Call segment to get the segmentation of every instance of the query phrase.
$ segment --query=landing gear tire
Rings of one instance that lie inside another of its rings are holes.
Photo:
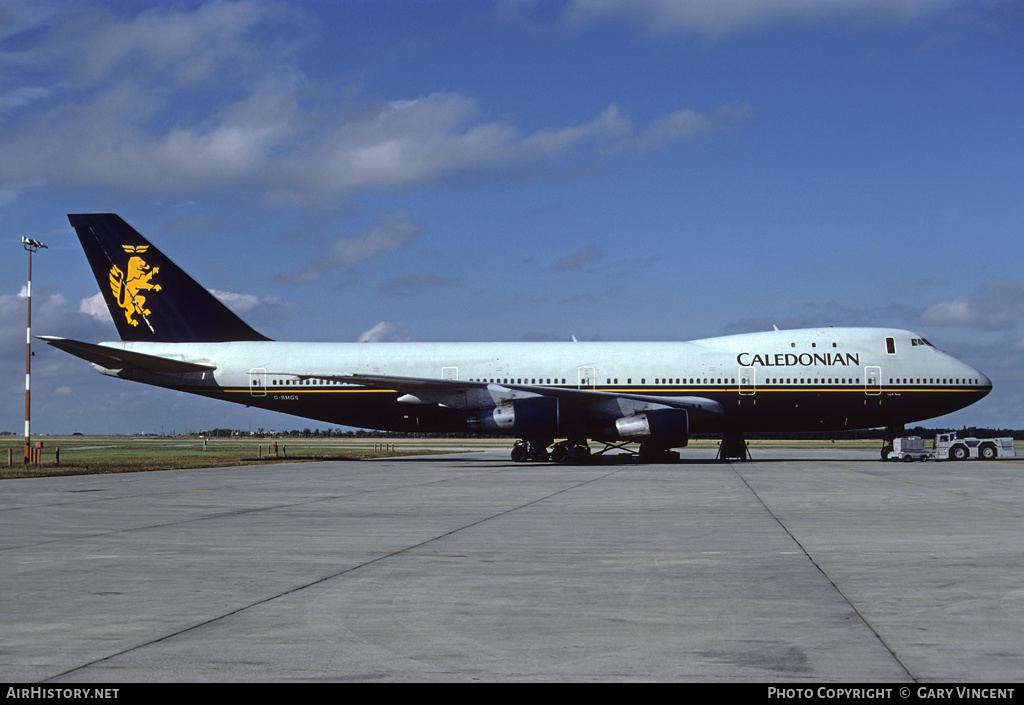
[[[569,449],[565,442],[555,444],[551,451],[550,458],[553,461],[560,464],[567,462],[569,455]]]
[[[511,460],[514,462],[523,462],[527,460],[528,456],[528,450],[525,443],[521,441],[516,442],[511,451]]]
[[[514,462],[524,462],[528,460],[534,462],[545,462],[549,460],[549,456],[547,448],[551,441],[542,439],[540,440],[518,440],[514,445],[511,452],[511,460]]]
[[[555,462],[560,464],[577,463],[585,463],[589,461],[591,456],[591,452],[588,445],[579,443],[575,444],[565,440],[554,445],[550,454],[550,459]]]
[[[591,455],[590,447],[586,445],[577,445],[573,447],[572,460],[578,463],[584,463],[589,462]]]

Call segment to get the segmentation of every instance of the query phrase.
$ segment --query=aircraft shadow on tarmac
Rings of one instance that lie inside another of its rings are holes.
[[[471,464],[490,467],[501,466],[513,468],[530,468],[539,467],[584,469],[595,467],[632,466],[649,466],[653,468],[666,468],[684,466],[698,466],[713,465],[730,466],[735,464],[744,465],[755,465],[786,463],[820,463],[826,460],[860,461],[875,464],[879,462],[877,458],[871,455],[866,455],[862,458],[796,457],[790,456],[763,458],[754,457],[744,460],[719,460],[713,457],[685,457],[668,462],[643,462],[636,456],[622,453],[591,457],[587,461],[575,463],[537,462],[530,461],[516,462],[507,459],[482,457],[476,453],[447,455],[382,457],[373,461],[387,460],[393,463],[438,464]]]

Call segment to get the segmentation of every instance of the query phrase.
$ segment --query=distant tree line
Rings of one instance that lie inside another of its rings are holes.
[[[256,431],[218,428],[210,430],[194,432],[189,435],[215,438],[246,437],[269,438],[338,438],[356,439],[360,438],[407,439],[459,439],[477,437],[466,433],[430,433],[396,432],[366,430],[316,429],[305,428],[301,430],[280,431],[260,429]],[[864,429],[847,431],[777,432],[744,433],[747,440],[882,440],[886,438],[886,429]],[[899,435],[933,438],[936,434],[954,431],[961,437],[993,438],[1000,437],[1012,437],[1016,440],[1024,440],[1024,430],[965,427],[961,429],[917,427],[904,430]],[[719,438],[721,434],[695,434],[690,437],[697,440]],[[516,438],[509,434],[501,437]]]
[[[310,429],[282,431],[261,429],[254,431],[248,431],[233,429],[216,428],[216,429],[192,432],[188,435],[215,438],[242,437],[275,438],[353,438],[438,439],[442,438],[461,439],[474,436],[467,433],[426,433],[378,431],[358,429],[354,430],[328,429]]]
[[[744,433],[746,440],[885,440],[888,435],[886,429],[877,428],[846,431],[780,432]],[[993,438],[1002,437],[1012,437],[1016,440],[1024,440],[1024,430],[1004,429],[994,429],[978,427],[965,427],[958,429],[945,427],[935,428],[917,426],[900,431],[897,436],[919,436],[929,440],[939,433],[956,432],[959,437]],[[691,438],[718,438],[718,434],[694,434]]]

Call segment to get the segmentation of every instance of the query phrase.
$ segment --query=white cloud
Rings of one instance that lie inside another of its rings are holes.
[[[523,137],[513,123],[480,121],[475,101],[459,94],[437,93],[417,100],[389,104],[376,113],[326,126],[301,111],[301,81],[296,75],[270,78],[254,92],[197,122],[172,126],[160,134],[154,124],[163,121],[168,107],[154,96],[134,85],[115,86],[95,93],[85,102],[67,102],[24,120],[0,146],[6,156],[0,166],[0,179],[9,191],[24,183],[63,183],[142,191],[187,191],[199,188],[245,185],[265,186],[274,198],[294,201],[321,200],[359,190],[401,188],[555,158],[579,146],[652,149],[728,127],[742,111],[724,109],[705,115],[686,109],[658,120],[642,133],[634,134],[629,121],[614,104],[583,125],[545,128]]]
[[[365,331],[358,336],[357,342],[379,342],[391,339],[396,332],[402,328],[402,324],[394,322],[382,321],[369,330]]]
[[[39,60],[30,46],[23,42],[16,41],[16,38],[27,36],[37,33],[49,23],[58,10],[37,0],[5,0],[2,10],[0,25],[0,67],[12,67],[32,65]]]
[[[268,296],[261,297],[253,294],[245,294],[212,289],[208,290],[234,312],[240,316],[258,314],[261,319],[272,319],[277,313],[291,308],[278,297]],[[78,312],[86,315],[98,321],[106,322],[110,320],[110,314],[101,291],[79,302]]]
[[[588,262],[594,261],[603,257],[604,253],[599,248],[589,245],[581,249],[566,256],[552,265],[552,270],[562,272],[572,270]]]
[[[781,24],[804,24],[824,22],[847,22],[860,23],[910,21],[932,13],[940,12],[961,0],[572,0],[566,8],[564,20],[571,27],[585,27],[598,22],[627,21],[654,35],[678,32],[691,32],[711,37],[754,31]]]
[[[385,294],[397,301],[407,301],[422,294],[427,290],[451,285],[453,281],[431,272],[420,271],[407,275],[391,279],[381,283],[378,289],[381,293]]]
[[[381,218],[377,225],[369,231],[361,235],[337,240],[325,252],[321,252],[310,258],[302,269],[292,274],[278,276],[277,280],[283,283],[298,284],[306,284],[318,281],[330,270],[346,266],[369,259],[377,255],[402,248],[415,238],[423,228],[404,212],[398,212]]]
[[[98,320],[106,320],[110,315],[103,296],[102,292],[97,292],[96,295],[80,300],[78,311],[91,317]]]
[[[237,64],[257,60],[265,47],[250,35],[254,28],[276,12],[272,4],[244,1],[237,2],[211,2],[187,10],[171,7],[160,7],[145,10],[127,19],[120,19],[104,14],[76,15],[66,30],[89,38],[87,42],[72,42],[70,48],[74,50],[75,70],[82,79],[91,82],[103,82],[119,70],[137,71],[141,69],[162,75],[181,85],[207,81],[227,63]],[[71,41],[71,36],[63,36],[64,41]]]
[[[621,112],[618,106],[611,105],[589,123],[578,126],[541,130],[522,140],[521,145],[524,154],[529,155],[557,154],[583,141],[627,137],[632,130],[629,120]]]
[[[385,281],[380,285],[379,289],[384,292],[401,293],[405,294],[415,290],[420,290],[449,285],[452,281],[434,273],[421,271]]]
[[[16,88],[12,91],[6,93],[0,94],[0,113],[11,111],[31,104],[38,100],[46,98],[52,94],[52,90],[47,88],[36,86],[22,86]]]
[[[967,326],[990,330],[1009,330],[1024,319],[1024,281],[998,280],[985,283],[971,296],[939,302],[928,307],[922,315],[922,323],[938,326]]]
[[[231,310],[249,324],[261,329],[265,326],[273,326],[294,316],[300,308],[297,303],[285,301],[275,296],[259,296],[252,294],[244,294],[213,289],[209,289],[210,293],[214,295]]]
[[[977,321],[978,315],[966,298],[961,298],[937,303],[930,306],[923,312],[922,319],[926,324],[942,326],[957,325],[969,325]]]
[[[108,314],[104,314],[105,325],[97,325],[96,321],[87,317],[76,316],[67,299],[61,294],[48,287],[38,287],[34,285],[32,300],[32,335],[58,335],[83,339],[105,334],[114,328]],[[27,316],[25,284],[17,294],[0,294],[0,366],[6,361],[19,360],[24,360]],[[37,347],[39,341],[34,341],[33,349]]]
[[[4,85],[0,105],[5,130],[0,135],[0,202],[11,202],[20,189],[44,185],[90,186],[135,192],[189,192],[214,188],[255,189],[274,202],[335,204],[355,191],[396,189],[531,166],[564,156],[572,150],[654,149],[726,127],[736,118],[729,108],[704,114],[685,109],[666,115],[637,132],[623,110],[612,103],[582,124],[552,125],[524,134],[513,119],[488,120],[473,97],[458,92],[437,92],[408,99],[375,100],[310,81],[294,62],[290,47],[305,37],[288,40],[285,27],[302,9],[244,1],[203,4],[192,8],[156,7],[120,18],[88,5],[48,20],[58,26],[48,32],[36,26],[33,62],[52,76],[52,85]],[[274,42],[266,42],[266,27],[273,29]]]
[[[672,142],[691,139],[720,131],[749,118],[750,112],[748,106],[722,106],[708,114],[702,114],[690,109],[681,110],[657,120],[636,137],[635,142],[636,148],[642,151],[649,151],[661,148]]]
[[[769,315],[735,320],[725,324],[724,329],[727,333],[742,333],[772,330],[774,325],[783,330],[811,327],[848,326],[874,327],[880,325],[913,328],[920,323],[920,309],[896,303],[872,307],[851,307],[834,300],[823,302],[813,302],[802,306],[799,311],[785,311],[776,316]]]
[[[410,242],[422,229],[420,225],[412,220],[407,212],[399,212],[382,219],[378,225],[365,234],[352,238],[338,240],[331,247],[323,261],[325,267],[339,267],[368,259],[378,254],[400,248]]]
[[[344,192],[359,189],[399,188],[481,171],[531,162],[559,155],[579,144],[612,138],[629,132],[628,122],[613,105],[583,125],[546,128],[524,137],[513,123],[480,120],[476,100],[457,93],[434,93],[417,99],[389,102],[374,113],[344,123],[311,138],[312,150],[297,154],[293,170],[294,182],[309,190]]]
[[[243,294],[211,289],[209,291],[235,313],[241,315],[255,311],[264,308],[275,308],[282,306],[282,301],[277,297],[261,297],[251,294]]]

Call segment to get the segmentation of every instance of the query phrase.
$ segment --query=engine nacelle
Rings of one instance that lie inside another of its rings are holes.
[[[540,396],[512,400],[494,407],[480,410],[477,416],[470,418],[468,422],[470,429],[483,433],[507,434],[512,433],[522,438],[556,438],[559,434],[559,410],[558,399],[553,397]]]
[[[688,442],[688,412],[683,409],[657,409],[638,414],[617,419],[614,423],[615,430],[621,440],[649,442],[669,448],[686,446]]]

